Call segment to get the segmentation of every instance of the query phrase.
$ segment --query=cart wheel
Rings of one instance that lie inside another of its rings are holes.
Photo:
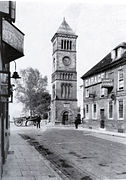
[[[17,120],[14,120],[14,124],[19,127],[20,126],[22,126],[23,122],[23,120],[21,119]]]

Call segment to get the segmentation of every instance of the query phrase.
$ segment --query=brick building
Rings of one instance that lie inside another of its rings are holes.
[[[112,131],[121,132],[126,132],[126,43],[124,42],[123,42],[112,50],[112,51],[97,64],[86,73],[82,76],[83,82],[84,91],[83,92],[83,99],[84,119],[84,123],[87,127],[96,129],[100,128]]]
[[[69,124],[73,123],[77,114],[77,82],[76,61],[76,41],[77,37],[64,18],[63,22],[62,23],[57,31],[54,35],[51,41],[52,41],[53,47],[53,56],[52,54],[53,60],[52,81],[52,93],[51,114],[51,119],[54,123]]]

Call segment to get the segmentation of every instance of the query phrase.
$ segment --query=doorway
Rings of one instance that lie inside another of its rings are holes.
[[[104,130],[105,126],[105,113],[104,109],[100,109],[100,128],[103,128]]]
[[[62,124],[64,124],[64,125],[68,123],[68,117],[69,113],[70,112],[66,111],[63,113],[62,120]]]

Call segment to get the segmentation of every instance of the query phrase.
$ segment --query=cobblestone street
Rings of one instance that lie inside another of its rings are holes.
[[[34,146],[37,151],[49,161],[53,164],[53,169],[55,169],[62,179],[66,178],[71,179],[92,179],[101,180],[114,179],[126,179],[126,147],[125,142],[126,144],[126,138],[117,136],[108,135],[104,133],[98,133],[91,131],[87,131],[80,127],[78,130],[75,130],[74,127],[49,127],[45,126],[38,130],[34,127],[19,128],[18,134],[26,140],[30,145]],[[62,173],[60,174],[58,173],[58,169]]]

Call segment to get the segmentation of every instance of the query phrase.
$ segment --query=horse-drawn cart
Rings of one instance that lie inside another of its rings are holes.
[[[14,120],[14,124],[19,127],[19,126],[23,126],[23,123],[26,127],[28,125],[26,124],[30,121],[32,121],[34,126],[35,124],[36,126],[36,123],[38,116],[33,116],[35,117],[28,116],[30,117],[19,117],[13,118]]]

